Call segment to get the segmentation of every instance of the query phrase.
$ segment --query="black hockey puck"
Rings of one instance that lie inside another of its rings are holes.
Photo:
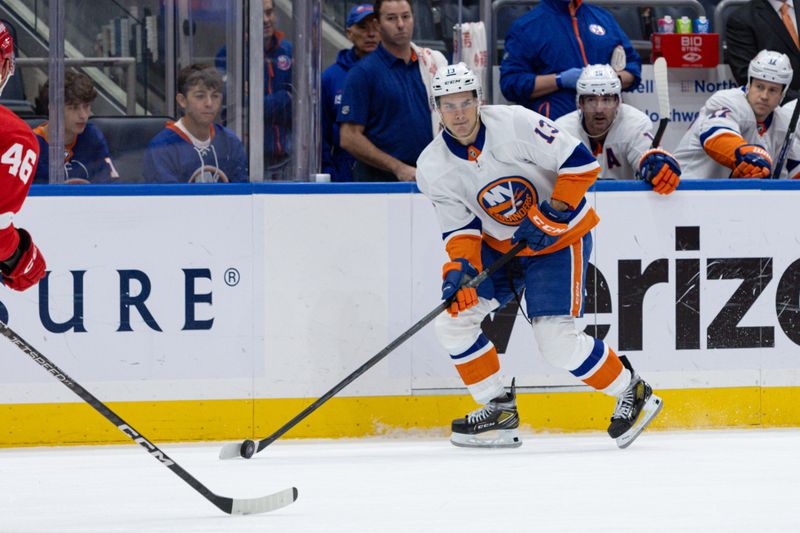
[[[240,451],[242,457],[248,459],[254,455],[256,447],[254,442],[251,440],[245,440],[242,444]]]

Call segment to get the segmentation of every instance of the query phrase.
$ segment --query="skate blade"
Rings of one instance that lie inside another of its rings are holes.
[[[659,413],[663,407],[663,403],[662,399],[654,394],[652,394],[645,403],[638,419],[630,429],[615,440],[619,448],[624,449],[631,445],[633,442]]]
[[[517,429],[509,429],[507,430],[497,430],[475,435],[471,435],[456,433],[452,433],[450,439],[451,443],[458,447],[481,448],[516,448],[522,445],[522,441],[519,437]]]

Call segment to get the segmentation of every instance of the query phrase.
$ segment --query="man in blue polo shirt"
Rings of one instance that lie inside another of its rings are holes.
[[[353,43],[353,47],[339,51],[336,62],[323,71],[321,78],[321,112],[322,148],[322,172],[330,174],[333,182],[344,182],[353,181],[352,170],[355,160],[349,153],[341,148],[339,141],[339,126],[336,120],[341,103],[342,94],[347,74],[359,60],[376,49],[380,41],[376,18],[372,4],[362,4],[352,7],[346,22],[346,36]]]
[[[435,74],[437,67],[448,64],[441,53],[417,47],[411,42],[414,23],[412,8],[408,0],[376,0],[373,7],[378,19],[381,43],[375,51],[356,64],[347,75],[341,105],[337,119],[340,124],[340,142],[342,147],[356,158],[353,174],[355,181],[414,181],[416,158],[433,139],[434,129],[426,82]]]

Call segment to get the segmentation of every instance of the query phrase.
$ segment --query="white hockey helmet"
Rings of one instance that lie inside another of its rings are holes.
[[[792,81],[793,77],[793,71],[789,57],[785,54],[779,52],[768,50],[762,50],[749,62],[747,86],[748,89],[753,78],[759,79],[784,85],[783,93],[784,97]]]
[[[473,73],[465,63],[461,62],[453,65],[449,65],[443,69],[439,69],[431,81],[431,94],[433,107],[437,109],[437,99],[442,96],[452,94],[469,91],[475,91],[479,102],[482,102],[483,96],[479,78]]]
[[[621,91],[621,82],[619,76],[610,65],[604,64],[587,65],[583,70],[577,82],[576,87],[577,97],[588,95],[620,95]]]

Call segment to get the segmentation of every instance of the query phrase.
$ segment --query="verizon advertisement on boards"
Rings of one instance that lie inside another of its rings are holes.
[[[49,274],[38,288],[21,294],[6,290],[0,294],[0,314],[15,330],[85,386],[105,401],[317,397],[367,360],[439,303],[441,265],[445,258],[432,207],[420,194],[265,194],[230,196],[31,197],[17,225],[29,229],[47,257]],[[626,355],[659,388],[800,385],[800,239],[795,231],[800,190],[680,190],[666,199],[647,191],[596,192],[589,197],[602,218],[595,236],[586,315],[580,324]],[[341,393],[348,396],[422,394],[462,387],[430,325]],[[518,385],[569,390],[578,385],[566,372],[550,367],[539,355],[528,323],[513,305],[486,320],[484,329],[499,347],[505,375],[517,377]],[[0,403],[40,403],[78,400],[9,343],[1,342]]]

